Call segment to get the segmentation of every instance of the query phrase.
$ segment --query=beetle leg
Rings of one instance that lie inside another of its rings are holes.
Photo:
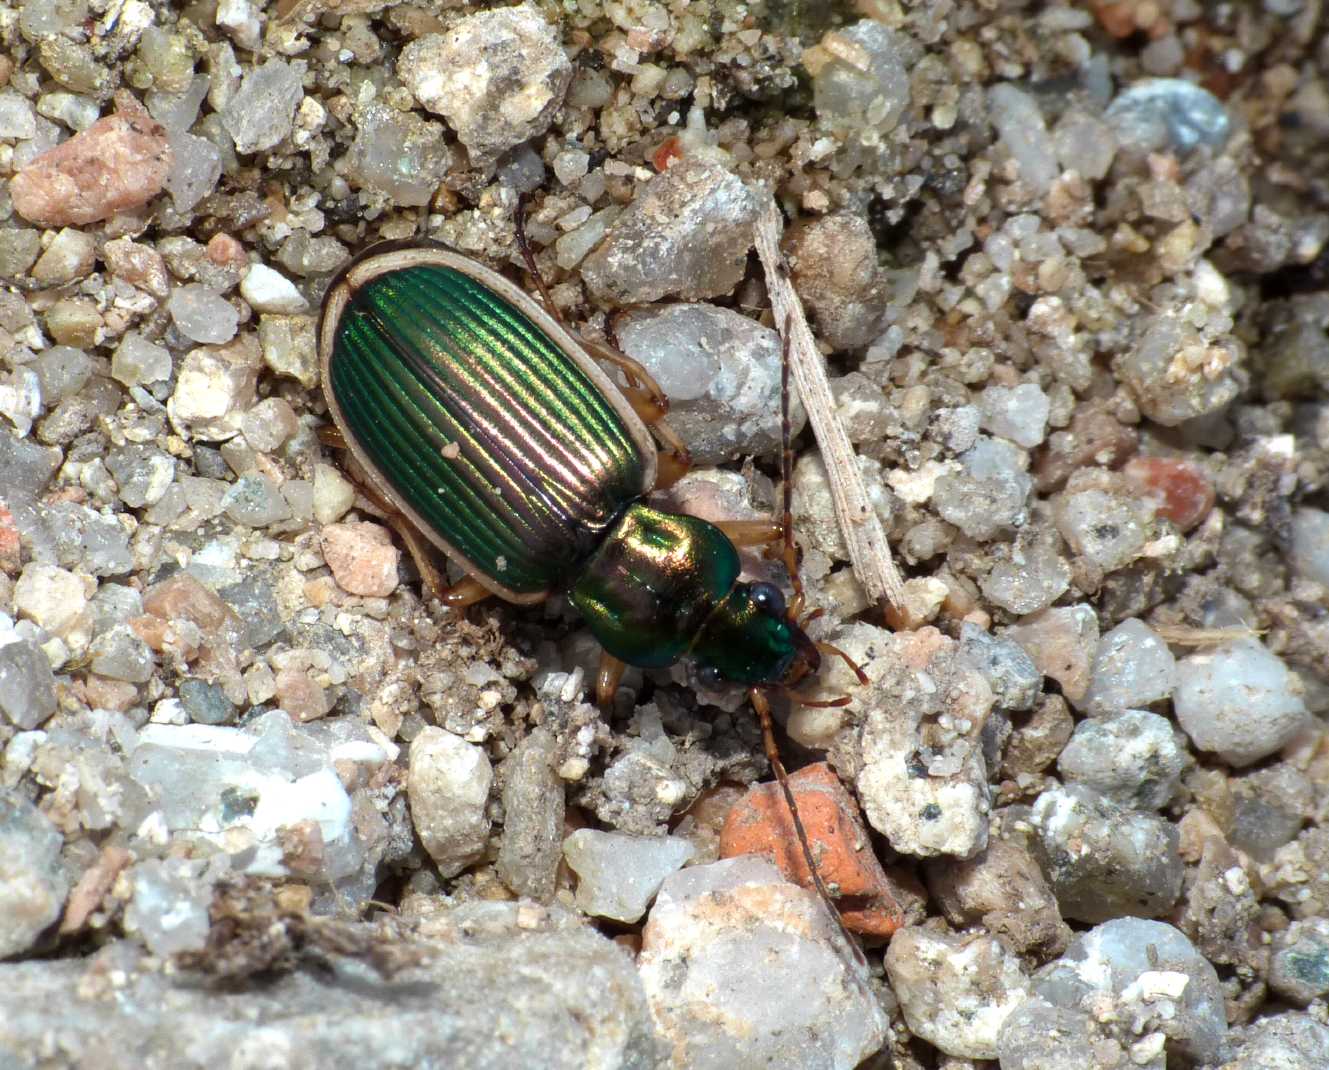
[[[816,891],[860,963],[864,963],[863,954],[857,943],[845,928],[843,921],[822,879],[811,849],[808,837],[788,782],[788,776],[780,756],[775,739],[770,706],[765,694],[758,687],[749,690],[749,696],[760,723],[765,753],[781,788],[804,859]]]
[[[487,598],[494,594],[471,575],[466,575],[453,584],[447,585],[445,580],[442,589],[431,589],[440,601],[451,608],[462,610]]]
[[[592,354],[595,358],[608,362],[620,370],[626,378],[629,386],[643,389],[648,393],[653,403],[659,407],[662,415],[668,411],[669,404],[667,396],[650,373],[637,361],[630,357],[614,346],[592,341],[582,338],[581,342]]]
[[[345,438],[340,428],[334,424],[330,423],[319,426],[317,436],[321,444],[333,449],[344,450],[349,448]]]
[[[545,309],[553,319],[561,325],[566,326],[562,316],[552,299],[542,275],[536,263],[525,228],[526,210],[529,194],[521,193],[514,211],[514,233],[517,246],[528,270],[532,277],[541,296]]]
[[[723,532],[736,547],[769,546],[783,539],[783,529],[778,522],[771,520],[728,520],[715,522],[715,526]]]
[[[618,687],[626,668],[626,663],[610,654],[602,649],[596,680],[596,702],[599,707],[606,710],[611,706]]]

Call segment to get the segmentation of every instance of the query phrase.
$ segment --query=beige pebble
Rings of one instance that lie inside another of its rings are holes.
[[[363,596],[386,597],[397,587],[399,550],[392,545],[390,531],[378,525],[365,522],[347,522],[328,525],[322,529],[321,544],[325,560],[338,584],[349,593]]]

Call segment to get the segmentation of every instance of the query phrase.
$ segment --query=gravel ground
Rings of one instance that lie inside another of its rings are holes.
[[[1026,2],[1022,0],[587,0],[522,4],[92,0],[30,0],[0,6],[0,1055],[4,1067],[689,1067],[1322,1070],[1329,1056],[1329,19],[1320,0]],[[710,519],[768,517],[778,494],[780,347],[753,247],[753,225],[773,195],[788,221],[782,247],[826,358],[834,400],[907,583],[884,618],[854,577],[817,446],[796,409],[795,517],[817,637],[839,645],[869,677],[828,664],[815,690],[848,706],[777,708],[808,818],[867,959],[859,963],[773,833],[760,734],[743,695],[700,692],[686,668],[627,675],[611,712],[587,701],[597,650],[560,596],[532,609],[489,603],[459,615],[423,598],[414,563],[325,447],[314,326],[331,272],[374,240],[429,237],[522,279],[512,215],[525,192],[534,254],[560,312],[590,339],[614,338],[659,378],[698,465],[670,501]]]

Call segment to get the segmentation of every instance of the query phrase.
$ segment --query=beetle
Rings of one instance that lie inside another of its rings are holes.
[[[761,721],[765,750],[781,783],[815,884],[829,905],[775,746],[767,690],[787,691],[819,669],[822,651],[844,654],[807,636],[789,519],[788,360],[783,379],[785,507],[783,522],[712,523],[654,507],[645,496],[686,471],[687,452],[663,419],[668,403],[646,371],[624,354],[577,339],[535,299],[497,272],[433,242],[407,241],[373,245],[333,276],[322,305],[318,334],[323,391],[336,430],[324,439],[350,451],[360,481],[394,521],[428,586],[443,602],[460,608],[491,594],[515,603],[534,604],[556,593],[566,594],[604,650],[595,690],[602,706],[611,699],[625,665],[659,669],[690,657],[703,684],[729,682],[746,687]],[[741,581],[738,546],[780,542],[796,593],[792,600],[770,583]],[[466,571],[466,578],[449,586],[431,560],[431,550],[441,551]],[[544,289],[525,240],[518,211],[518,241],[542,293]],[[600,365],[601,359],[620,368],[629,384],[619,388]]]

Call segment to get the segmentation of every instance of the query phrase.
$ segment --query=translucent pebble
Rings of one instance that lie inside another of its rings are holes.
[[[1329,587],[1329,513],[1306,505],[1295,510],[1292,518],[1290,555],[1294,570],[1301,575],[1325,587]]]
[[[618,304],[646,303],[670,295],[686,299],[708,298],[730,292],[742,278],[753,241],[753,227],[758,211],[758,197],[739,177],[711,159],[685,156],[643,185],[630,205],[615,219],[601,245],[583,263],[583,279],[596,297]]]
[[[776,332],[734,311],[706,304],[679,303],[626,313],[618,327],[618,338],[623,351],[642,363],[671,401],[670,422],[689,448],[697,464],[713,464],[747,455],[766,455],[778,449],[781,439],[780,398],[780,344]],[[802,429],[805,418],[800,405],[793,411],[793,434]]]
[[[490,823],[487,807],[494,772],[484,750],[443,729],[431,726],[424,728],[410,743],[407,785],[412,820],[421,842],[445,878],[455,876],[477,859],[483,851],[488,838]]]
[[[1275,936],[1269,972],[1269,985],[1275,992],[1297,1005],[1306,1006],[1314,1000],[1329,995],[1329,919],[1316,917],[1292,922],[1287,929]],[[1329,1043],[1325,1054],[1329,1058]]]
[[[1144,711],[1125,710],[1104,718],[1079,723],[1058,759],[1058,767],[1066,782],[1084,784],[1117,803],[1134,808],[1156,810],[1166,805],[1176,790],[1186,757],[1170,722],[1164,718]]]
[[[112,355],[111,370],[112,377],[127,386],[152,383],[170,378],[172,364],[170,352],[164,347],[147,340],[135,330],[126,334]]]
[[[678,871],[666,880],[647,919],[638,967],[657,1028],[677,1065],[693,1067],[776,1066],[852,1069],[881,1048],[888,1035],[889,1019],[854,966],[822,904],[809,892],[785,881],[771,863],[757,856],[743,856]],[[797,969],[770,971],[772,962],[799,964]],[[754,998],[753,979],[765,977],[760,998]]]
[[[1050,404],[1048,397],[1036,383],[1026,383],[1015,387],[989,386],[984,390],[979,403],[983,429],[1025,448],[1032,448],[1042,443],[1046,433]]]
[[[222,504],[225,512],[236,523],[256,528],[290,519],[291,511],[275,482],[265,474],[257,473],[241,477],[224,496]]]
[[[1116,135],[1111,127],[1100,119],[1080,111],[1072,110],[1065,113],[1057,123],[1052,133],[1054,146],[1061,167],[1066,170],[1073,170],[1088,180],[1099,180],[1106,176],[1117,149]]]
[[[302,81],[306,66],[302,60],[290,63],[274,58],[248,71],[239,89],[222,110],[223,122],[234,140],[236,151],[243,154],[274,148],[292,129],[295,111],[303,96]]]
[[[189,284],[175,288],[167,304],[174,324],[187,339],[204,344],[220,344],[228,341],[235,335],[238,324],[238,312],[229,302],[201,284]]]
[[[634,923],[643,916],[665,878],[683,866],[694,854],[695,848],[689,840],[673,836],[650,837],[580,828],[563,842],[563,852],[568,864],[578,876],[576,899],[578,908],[590,915]]]
[[[1031,708],[1041,691],[1043,676],[1025,650],[1010,638],[993,636],[974,624],[966,622],[961,625],[960,659],[980,673],[988,682],[992,689],[997,707],[1014,710],[1027,710]]]
[[[31,102],[13,89],[6,88],[0,91],[0,138],[19,139],[26,139],[34,137],[36,133],[36,119]]]
[[[98,636],[90,646],[91,668],[94,673],[111,679],[135,683],[145,683],[151,678],[154,665],[153,652],[126,626],[118,626]]]
[[[1076,553],[1096,565],[1105,573],[1123,568],[1141,556],[1153,534],[1153,507],[1140,499],[1090,487],[1085,489],[1067,491],[1055,499],[1054,514],[1057,529]]]
[[[992,86],[988,94],[990,114],[1000,141],[1015,160],[1022,179],[1037,196],[1045,193],[1059,172],[1053,141],[1048,132],[1038,102],[1029,94],[1009,83]]]
[[[172,168],[165,181],[165,186],[172,198],[173,207],[177,213],[185,213],[192,209],[215,189],[222,175],[223,165],[220,151],[211,141],[184,131],[174,131],[169,135],[173,154]]]
[[[895,127],[910,98],[910,83],[902,39],[878,21],[864,19],[826,36],[820,45],[832,58],[817,71],[814,80],[814,104],[819,120],[830,125],[861,126],[865,124],[885,133]]]
[[[1167,645],[1148,625],[1136,618],[1129,618],[1102,637],[1094,658],[1089,690],[1080,708],[1090,716],[1101,716],[1130,708],[1147,706],[1170,698],[1175,684],[1176,661]]]
[[[426,206],[448,170],[451,158],[441,125],[377,102],[371,102],[356,108],[356,136],[346,157],[347,178],[352,184],[385,194],[400,206]],[[264,311],[300,311],[274,308]]]
[[[63,838],[60,832],[38,808],[16,791],[0,787],[0,873],[5,877],[0,883],[0,960],[26,952],[59,916],[65,900],[69,884],[61,857]]]
[[[156,503],[172,483],[175,472],[175,460],[155,447],[131,443],[113,450],[106,458],[107,468],[115,479],[121,500],[132,509]]]
[[[1184,156],[1198,147],[1220,148],[1230,135],[1231,121],[1222,102],[1210,92],[1189,81],[1170,78],[1143,79],[1117,94],[1104,114],[1115,130],[1123,148],[1139,154],[1165,151]]]
[[[54,679],[48,660],[36,644],[27,639],[0,646],[0,710],[13,726],[25,730],[35,728],[55,713],[57,706]]]
[[[152,953],[164,957],[188,951],[199,951],[205,946],[210,926],[208,911],[212,896],[212,881],[199,879],[206,867],[206,862],[180,858],[150,859],[133,866],[128,875],[134,892],[124,914],[127,927],[138,932]]]
[[[43,400],[49,406],[77,393],[88,380],[93,370],[93,361],[84,351],[68,346],[53,346],[43,352],[31,366],[37,374],[40,383]]]
[[[1212,752],[1230,765],[1245,766],[1279,750],[1309,725],[1310,716],[1294,679],[1282,661],[1256,639],[1242,639],[1182,659],[1178,664],[1174,709],[1179,723],[1199,749]]]
[[[1203,1066],[1217,1063],[1228,1030],[1223,990],[1214,968],[1179,930],[1168,924],[1135,917],[1112,919],[1076,937],[1062,957],[1044,968],[1034,977],[1032,997],[1008,1019],[1000,1041],[1002,1070],[1031,1070],[1074,1066],[1099,1067],[1101,1050],[1119,1051],[1119,1042],[1098,1031],[1117,1023],[1127,1042],[1156,1033],[1163,1048],[1153,1065]],[[1044,1062],[1032,1058],[1040,1048],[1051,1057]],[[1066,1062],[1065,1055],[1086,1056],[1077,1062]]]

